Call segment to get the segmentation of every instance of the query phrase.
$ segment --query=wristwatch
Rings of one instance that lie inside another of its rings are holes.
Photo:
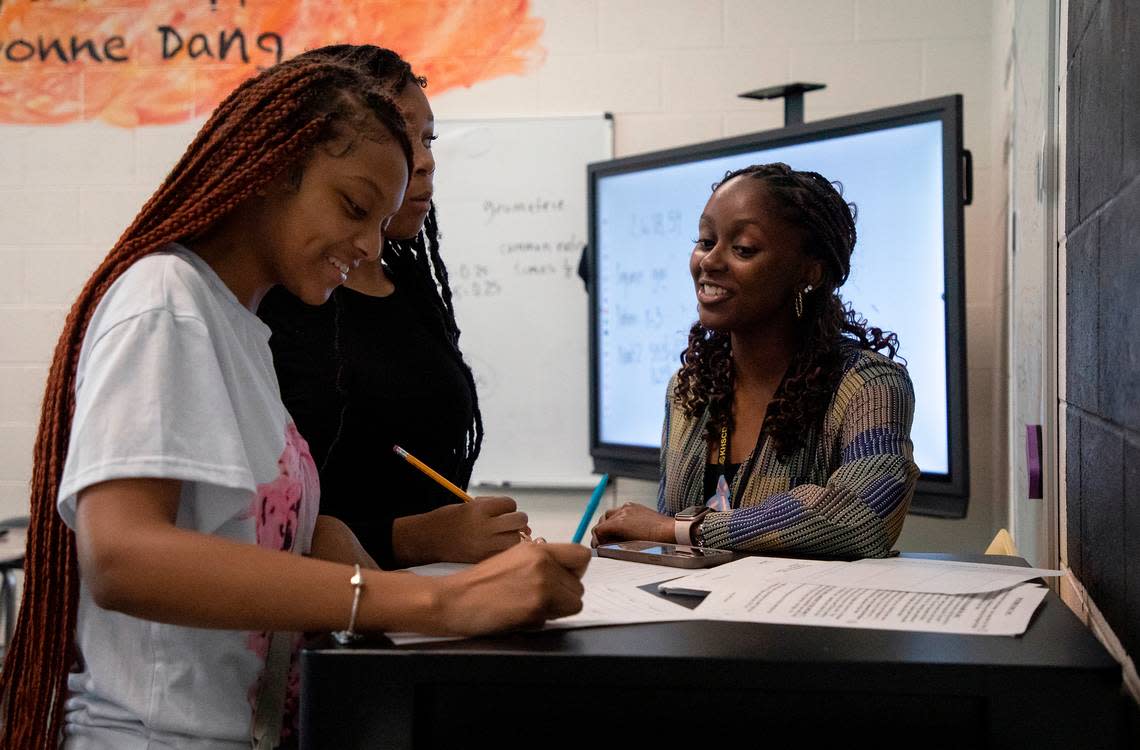
[[[693,546],[697,543],[694,532],[702,520],[705,514],[709,512],[709,507],[702,505],[692,505],[675,514],[675,539],[678,544]]]

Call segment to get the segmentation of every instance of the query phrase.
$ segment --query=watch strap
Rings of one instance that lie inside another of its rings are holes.
[[[692,546],[696,544],[695,536],[694,532],[702,521],[709,509],[705,508],[691,517],[687,515],[681,518],[675,517],[674,533],[676,543],[681,545]]]

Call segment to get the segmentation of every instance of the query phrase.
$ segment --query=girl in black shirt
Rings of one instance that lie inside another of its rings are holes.
[[[414,147],[414,166],[402,208],[386,228],[382,262],[358,265],[325,305],[309,307],[279,286],[266,295],[257,313],[274,330],[270,343],[284,401],[311,450],[321,474],[321,513],[341,519],[381,567],[390,568],[440,561],[475,562],[518,542],[528,520],[509,497],[485,497],[466,505],[393,454],[392,446],[398,444],[465,489],[482,442],[482,423],[472,372],[462,358],[446,268],[438,253],[438,231],[431,199],[435,164],[430,147],[434,137],[434,117],[422,87],[426,85],[396,53],[378,47],[339,45],[304,53],[301,57],[331,58],[361,68],[389,90],[405,118]]]

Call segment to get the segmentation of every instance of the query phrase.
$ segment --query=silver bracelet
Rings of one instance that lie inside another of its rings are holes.
[[[346,645],[360,639],[362,636],[354,631],[362,589],[365,587],[359,563],[356,564],[354,573],[350,579],[350,583],[354,588],[352,607],[347,630],[333,632],[332,635],[339,644]]]

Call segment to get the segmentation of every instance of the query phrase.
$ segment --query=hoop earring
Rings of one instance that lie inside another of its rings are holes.
[[[803,318],[804,302],[804,295],[811,292],[814,288],[811,284],[807,284],[803,290],[797,290],[794,300],[795,311],[797,319]]]

